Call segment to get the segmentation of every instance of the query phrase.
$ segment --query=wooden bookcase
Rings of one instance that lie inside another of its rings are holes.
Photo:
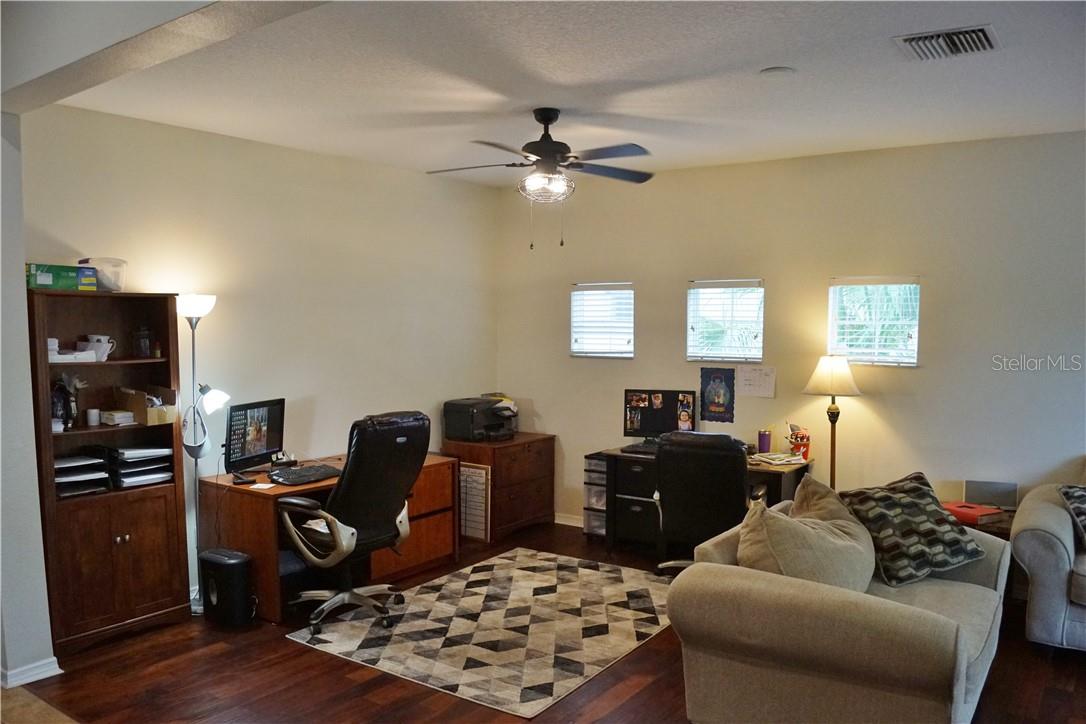
[[[150,384],[179,391],[176,301],[175,295],[34,290],[28,292],[31,364],[39,486],[52,633],[56,655],[63,656],[109,636],[147,626],[187,619],[190,615],[186,547],[185,499],[180,421],[156,426],[86,427],[84,413],[88,408],[112,409],[114,387],[146,389]],[[172,480],[136,488],[115,490],[59,499],[54,478],[54,459],[74,455],[90,444],[117,447],[153,446],[173,448]],[[51,427],[51,392],[54,381],[64,372],[77,374],[90,385],[79,393],[79,423],[71,430],[54,434]],[[61,348],[71,348],[87,334],[109,334],[118,344],[107,362],[49,363],[47,337],[59,338]],[[161,358],[132,359],[133,333],[144,325],[161,347]]]

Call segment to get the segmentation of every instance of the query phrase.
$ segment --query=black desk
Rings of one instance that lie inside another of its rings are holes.
[[[601,451],[606,460],[606,541],[608,549],[620,541],[635,541],[654,544],[658,541],[659,523],[658,512],[652,497],[656,489],[656,463],[654,455],[624,453],[619,447]],[[752,486],[766,484],[766,504],[770,505],[793,498],[796,488],[812,462],[813,458],[805,463],[789,465],[770,465],[748,462],[748,479]]]

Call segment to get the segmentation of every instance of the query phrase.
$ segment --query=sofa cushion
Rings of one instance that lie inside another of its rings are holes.
[[[764,505],[756,504],[749,511],[740,528],[737,560],[740,566],[864,592],[869,584],[875,565],[874,549],[868,531],[854,518],[833,491],[807,476],[801,484],[789,514],[767,509]]]
[[[1069,596],[1072,601],[1078,604],[1086,606],[1086,551],[1078,551],[1074,557],[1071,576],[1070,594]]]
[[[884,486],[840,492],[841,498],[860,522],[867,527],[874,541],[877,569],[883,581],[892,586],[900,586],[922,580],[933,571],[946,571],[984,557],[985,552],[951,514],[942,507],[924,474],[918,472]]]
[[[1059,490],[1062,498],[1070,514],[1077,534],[1082,544],[1086,546],[1086,485],[1077,486],[1069,485],[1062,485]]]

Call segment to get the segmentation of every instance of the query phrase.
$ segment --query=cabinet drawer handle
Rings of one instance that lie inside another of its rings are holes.
[[[631,472],[639,473],[643,472],[644,468],[639,465],[635,465],[630,468]]]
[[[115,544],[120,544],[122,541],[122,537],[120,536],[116,536],[115,539]]]
[[[123,537],[125,543],[129,542],[130,540],[130,534],[125,534]]]
[[[631,505],[628,509],[632,512],[640,512],[644,509],[639,505]]]

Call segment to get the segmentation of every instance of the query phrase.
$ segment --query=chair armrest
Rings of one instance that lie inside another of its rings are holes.
[[[298,497],[284,497],[277,500],[277,505],[281,510],[285,508],[297,508],[302,512],[317,511],[321,509],[321,505],[318,501],[306,498]]]
[[[698,562],[678,575],[670,588],[667,601],[669,617],[684,645],[727,658],[757,662],[771,668],[797,669],[878,690],[890,687],[941,701],[953,701],[957,689],[964,691],[965,669],[957,623],[938,614],[850,590],[735,566]],[[761,682],[770,691],[772,682]]]
[[[1012,523],[1011,540],[1015,557],[1032,576],[1034,571],[1049,567],[1070,570],[1075,556],[1075,546],[1073,524],[1069,513],[1064,504],[1057,485],[1044,485],[1029,492],[1022,501]],[[1034,551],[1043,552],[1043,557],[1036,558]]]
[[[296,549],[310,565],[321,568],[330,568],[341,562],[354,551],[357,539],[357,533],[355,529],[342,523],[332,515],[323,510],[317,501],[300,497],[286,497],[277,500],[277,507],[285,529]],[[308,539],[298,528],[291,517],[291,513],[304,515],[311,519],[320,519],[325,521],[328,533],[332,539],[332,550],[324,550]]]
[[[720,564],[733,565],[737,563],[737,555],[739,540],[739,533],[741,526],[736,526],[696,546],[694,552],[694,561],[699,562],[716,563]],[[792,500],[785,500],[775,505],[770,509],[787,514],[792,504]]]
[[[970,530],[969,533],[985,552],[985,557],[947,571],[932,572],[931,577],[974,584],[991,589],[1002,595],[1005,587],[1011,556],[1011,547],[1009,543],[997,537],[978,530]]]

